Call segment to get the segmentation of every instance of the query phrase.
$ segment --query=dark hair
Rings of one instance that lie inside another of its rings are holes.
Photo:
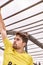
[[[23,42],[27,43],[28,39],[28,33],[26,32],[16,32],[16,35],[18,35],[22,38]]]

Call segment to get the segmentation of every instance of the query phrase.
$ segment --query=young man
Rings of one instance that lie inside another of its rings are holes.
[[[7,35],[5,25],[2,18],[1,13],[1,8],[0,10],[0,34],[1,32],[3,42],[5,47],[4,54],[4,58],[3,65],[33,65],[33,60],[31,56],[24,51],[24,47],[26,46],[28,39],[28,34],[19,32],[17,32],[15,37],[14,40],[13,45],[7,37]]]

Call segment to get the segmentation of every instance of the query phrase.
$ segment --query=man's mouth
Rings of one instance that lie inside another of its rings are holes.
[[[13,43],[13,48],[16,48],[17,46],[17,44],[15,43]]]

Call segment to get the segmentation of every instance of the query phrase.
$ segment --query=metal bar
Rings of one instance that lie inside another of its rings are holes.
[[[40,52],[40,54],[43,50],[37,50],[35,51],[30,52],[28,53],[33,53]],[[27,50],[28,50],[28,49],[27,48]]]
[[[41,56],[42,55],[43,57],[43,54],[41,53],[39,54],[30,54],[33,56]]]
[[[0,6],[0,8],[1,8],[5,6],[14,0],[9,0],[9,1]]]
[[[42,48],[43,50],[43,43],[40,42],[31,35],[29,34],[28,38],[29,36],[29,40],[30,40],[35,44]]]
[[[12,23],[6,26],[7,27],[11,25],[14,25],[15,24],[26,20],[38,15],[43,14],[43,11],[42,11],[40,12],[39,12],[35,14],[25,18],[18,21]]]
[[[43,31],[39,31],[39,32],[32,33],[31,35],[33,35],[43,33]]]
[[[8,31],[12,31],[19,28],[23,28],[23,27],[29,26],[30,24],[28,24],[15,28]],[[36,25],[28,28],[28,29],[31,29],[35,27],[42,26],[43,24],[39,24],[37,26]],[[43,21],[43,19],[40,20],[35,22],[40,22],[40,21]],[[32,25],[32,24],[31,24]]]
[[[1,50],[4,50],[4,48],[0,47]]]
[[[5,20],[11,17],[21,13],[37,5],[43,2],[43,1],[40,1],[36,3],[30,6],[29,6],[26,8],[13,14],[3,19],[4,20]]]
[[[43,27],[39,28],[33,30],[29,30],[28,32],[32,32],[38,30],[43,29]],[[24,31],[29,29],[27,28],[25,29],[19,31]]]

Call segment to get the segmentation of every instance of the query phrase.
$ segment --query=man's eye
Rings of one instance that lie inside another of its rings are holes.
[[[21,39],[16,39],[19,41]]]
[[[18,38],[14,38],[14,40],[19,40],[17,41],[21,40]]]

